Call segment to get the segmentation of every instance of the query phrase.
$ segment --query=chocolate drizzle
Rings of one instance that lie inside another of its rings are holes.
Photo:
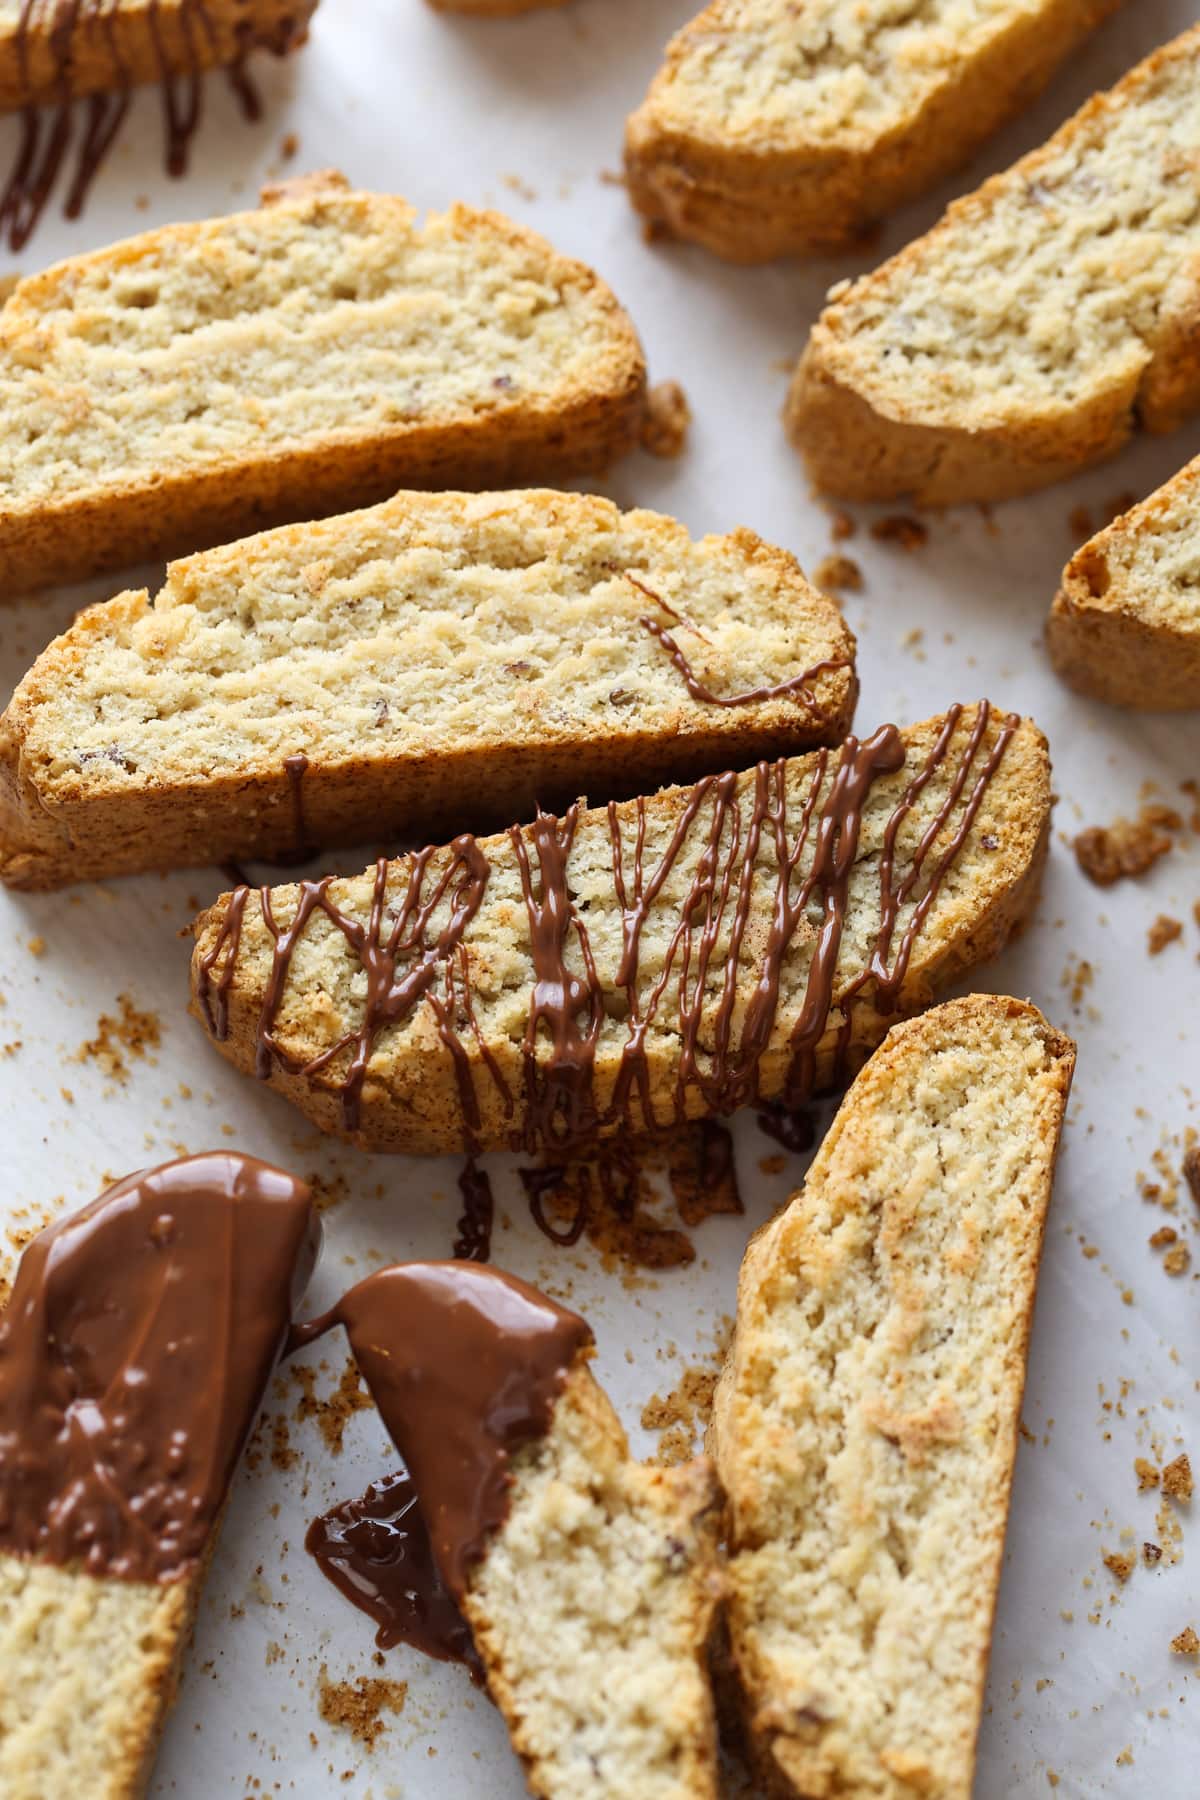
[[[687,791],[664,848],[649,857],[647,800],[607,808],[613,890],[621,918],[621,950],[613,980],[600,979],[585,911],[572,889],[570,862],[581,815],[577,806],[509,832],[528,928],[533,979],[521,1048],[523,1116],[478,1024],[472,999],[469,925],[482,903],[491,867],[474,837],[459,837],[445,854],[426,849],[394,867],[404,892],[388,903],[389,864],[378,862],[369,917],[361,924],[333,904],[325,881],[300,883],[290,925],[278,927],[268,889],[259,904],[275,949],[257,1025],[257,1072],[266,1078],[276,1060],[291,1072],[312,1076],[348,1057],[336,1076],[347,1131],[358,1128],[363,1086],[377,1034],[427,1001],[455,1070],[467,1152],[480,1148],[481,1112],[475,1074],[495,1084],[513,1149],[562,1155],[602,1131],[664,1129],[697,1113],[722,1114],[766,1098],[798,1109],[823,1077],[817,1061],[835,1007],[840,1011],[833,1080],[843,1079],[853,1036],[853,1001],[868,988],[879,1012],[895,1008],[920,934],[1020,721],[1009,714],[984,753],[992,712],[984,701],[962,735],[963,707],[951,707],[926,758],[912,775],[886,822],[879,853],[859,873],[878,882],[878,927],[859,973],[838,985],[839,959],[864,810],[877,780],[904,767],[905,743],[893,725],[816,754],[798,791],[786,761],[762,762],[748,775],[709,775]],[[274,1033],[295,948],[318,908],[344,936],[367,976],[367,997],[358,1025],[307,1064],[288,1060]],[[217,937],[197,963],[200,1000],[213,1035],[224,1036],[247,899],[241,888],[229,898]],[[899,832],[927,787],[944,766],[950,771],[944,795],[903,866],[899,866]],[[654,1109],[650,1047],[652,1030],[676,1038],[674,1079],[666,1108]],[[609,1099],[597,1097],[596,1064],[601,1038],[619,1020],[624,1038]],[[794,1010],[784,1076],[760,1093],[763,1058],[780,1050],[780,1011]],[[816,931],[802,992],[784,984],[789,953],[799,937]],[[644,937],[652,914],[657,923],[654,979],[640,979]],[[686,846],[693,851],[693,870],[681,894],[677,869]],[[585,1220],[569,1227],[571,1243],[583,1232]]]
[[[0,234],[14,253],[22,249],[34,232],[70,152],[79,115],[83,116],[63,209],[68,219],[79,217],[92,184],[113,145],[130,107],[132,74],[121,50],[117,0],[22,0],[13,40],[21,83],[32,94],[30,35],[48,17],[46,36],[53,68],[52,101],[30,101],[21,109],[19,143],[0,202]],[[178,20],[184,53],[182,68],[173,62],[163,37],[159,0],[150,0],[147,19],[163,101],[165,164],[172,177],[186,172],[190,143],[201,121],[205,44],[212,58],[216,50],[215,27],[203,0],[179,0]],[[303,31],[303,21],[283,19],[272,33],[260,34],[244,22],[238,29],[239,52],[226,72],[247,120],[261,117],[261,101],[244,67],[247,51],[259,46],[284,54]],[[72,70],[80,37],[102,33],[112,67],[108,90],[73,99]]]
[[[310,766],[308,755],[297,753],[285,758],[283,766],[288,782],[292,816],[292,845],[275,860],[284,866],[309,860],[315,853],[315,847],[310,843],[307,830],[304,794],[304,779]]]
[[[795,695],[811,708],[816,706],[812,685],[821,675],[853,666],[848,658],[832,658],[821,661],[802,673],[779,683],[763,686],[726,696],[718,696],[700,681],[686,655],[672,634],[649,616],[642,615],[638,623],[657,639],[668,653],[671,661],[682,676],[690,696],[699,703],[724,708],[736,708]]]
[[[458,1233],[453,1248],[454,1259],[486,1263],[490,1259],[492,1230],[494,1218],[494,1200],[489,1174],[479,1168],[473,1155],[469,1155],[458,1178],[464,1209],[458,1223]]]
[[[354,1357],[415,1485],[437,1568],[455,1602],[463,1600],[472,1568],[508,1515],[511,1452],[545,1434],[570,1369],[593,1342],[587,1323],[516,1278],[472,1263],[397,1264],[364,1279],[332,1309],[292,1335],[295,1344],[308,1344],[339,1323],[346,1329]]]
[[[476,1682],[482,1682],[483,1672],[468,1624],[441,1580],[412,1479],[403,1468],[368,1487],[361,1498],[339,1504],[312,1522],[305,1536],[305,1546],[327,1578],[378,1625],[375,1642],[381,1650],[405,1643],[436,1659],[464,1664]]]
[[[184,1159],[121,1181],[90,1205],[41,1232],[25,1251],[0,1328],[0,1548],[57,1563],[79,1562],[92,1573],[150,1581],[179,1579],[201,1559],[318,1249],[320,1229],[307,1187],[275,1168],[229,1151]]]

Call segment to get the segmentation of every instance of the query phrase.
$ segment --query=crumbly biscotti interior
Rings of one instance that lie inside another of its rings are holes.
[[[235,466],[267,446],[281,457],[297,447],[385,436],[396,427],[443,424],[553,407],[580,392],[595,392],[628,361],[628,343],[607,295],[586,272],[498,215],[458,206],[418,223],[413,209],[398,198],[323,188],[250,212],[146,234],[21,281],[0,314],[0,487],[8,517],[71,499],[76,488],[113,493],[166,473]]]
[[[781,884],[781,831],[786,830],[793,904],[813,866],[819,819],[833,789],[841,752],[822,752],[610,808],[585,810],[556,830],[565,855],[564,967],[578,985],[576,1018],[560,1027],[568,1046],[583,1032],[598,1117],[608,1113],[633,1033],[644,1046],[655,1122],[712,1111],[696,1071],[720,1081],[716,1045],[724,1037],[734,1066],[753,995],[761,983]],[[815,1077],[829,1081],[847,993],[863,990],[850,1012],[847,1046],[877,1043],[888,1021],[874,1004],[867,966],[878,947],[890,969],[911,926],[911,958],[893,999],[903,1011],[928,1003],[935,984],[997,950],[1034,899],[1049,819],[1049,764],[1038,728],[969,707],[904,731],[905,767],[874,779],[864,801],[832,980],[833,1009],[819,1017]],[[536,987],[529,904],[544,892],[532,826],[480,842],[474,849],[486,874],[474,913],[444,935],[473,875],[446,849],[420,867],[406,858],[321,890],[355,930],[369,926],[374,898],[389,932],[428,901],[419,938],[400,932],[399,979],[433,948],[436,972],[418,1004],[398,1008],[369,1035],[361,1116],[347,1125],[357,1141],[398,1150],[450,1150],[465,1141],[460,1079],[469,1072],[482,1147],[521,1141],[534,1071],[554,1070],[553,992]],[[348,1072],[364,1021],[365,965],[322,903],[290,931],[301,893],[293,884],[268,894],[271,921],[288,941],[271,1028],[273,1082],[327,1129],[339,1130]],[[244,1069],[255,1068],[275,945],[260,895],[243,893],[239,925],[227,896],[197,922],[193,990],[223,1053]],[[792,1061],[788,1045],[804,1002],[823,909],[820,892],[813,889],[778,960],[778,996],[762,1056],[741,1065],[749,1086],[739,1101],[779,1092]],[[629,909],[645,893],[635,970],[622,969]],[[884,882],[898,895],[894,930],[881,939]],[[537,993],[548,1014],[532,1033],[529,1063],[522,1050]],[[643,1120],[636,1084],[621,1118],[636,1128]],[[619,898],[613,833],[618,837],[626,900]],[[746,852],[756,808],[761,823],[751,859]],[[745,926],[732,959],[735,921],[744,906]],[[883,866],[890,825],[894,849],[890,876]]]
[[[852,672],[814,676],[812,694],[723,710],[693,699],[663,644],[638,622],[648,615],[676,639],[700,681],[722,696],[768,686],[832,658],[853,659],[853,642],[834,604],[809,586],[791,559],[746,534],[695,541],[672,520],[649,512],[623,513],[604,499],[534,490],[486,495],[405,493],[376,508],[320,523],[284,528],[173,564],[157,596],[130,592],[86,613],[42,655],[0,722],[0,749],[37,791],[37,815],[105,794],[150,802],[165,785],[172,807],[223,777],[270,780],[285,791],[284,759],[304,753],[311,773],[345,764],[420,760],[436,787],[440,761],[472,751],[586,747],[588,739],[671,739],[681,733],[742,731],[751,717],[764,736],[827,738],[823,713],[848,726]]]
[[[1079,551],[1069,567],[1069,576],[1085,585],[1089,608],[1101,612],[1128,610],[1153,624],[1200,638],[1200,459],[1196,459],[1161,489],[1106,528]]]
[[[895,1028],[848,1093],[799,1195],[751,1244],[741,1278],[735,1339],[718,1391],[714,1432],[718,1470],[731,1504],[730,1635],[752,1739],[783,1792],[906,1800],[915,1792],[968,1800],[1007,1510],[1028,1335],[1047,1204],[1073,1063],[1073,1046],[1021,1001],[974,995]]]
[[[1091,395],[1127,391],[1131,402],[1153,358],[1164,298],[1200,248],[1200,188],[1194,172],[1200,149],[1200,32],[1192,32],[1078,115],[1049,144],[953,208],[936,230],[837,297],[817,327],[833,371],[880,414],[910,423],[991,431],[1083,407]]]
[[[497,1702],[505,1715],[534,1794],[553,1800],[700,1800],[717,1792],[713,1709],[704,1645],[717,1592],[715,1549],[717,1494],[706,1463],[662,1470],[630,1461],[624,1433],[605,1395],[584,1368],[575,1369],[557,1405],[549,1434],[513,1454],[511,1511],[474,1575],[464,1604]]]
[[[0,1789],[7,1800],[49,1800],[50,1795],[91,1800],[134,1800],[143,1793],[162,1720],[173,1695],[177,1664],[190,1620],[193,1583],[185,1580],[166,1584],[108,1578],[6,1554],[0,1556]]]

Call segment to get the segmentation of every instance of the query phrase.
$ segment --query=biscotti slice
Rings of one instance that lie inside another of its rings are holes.
[[[969,1800],[1007,1516],[1028,1342],[1045,1220],[1074,1061],[1074,1046],[1025,1002],[973,995],[894,1029],[845,1098],[799,1195],[753,1239],[741,1270],[734,1340],[716,1392],[713,1435],[719,1475],[728,1495],[729,1640],[751,1748],[770,1793],[852,1800]]]
[[[694,541],[674,520],[588,496],[530,490],[479,496],[402,494],[378,508],[316,524],[287,527],[173,565],[153,601],[143,589],[89,609],[41,656],[0,719],[0,875],[13,886],[40,887],[143,869],[301,852],[316,844],[450,835],[458,826],[495,827],[586,790],[598,799],[633,793],[717,767],[841,740],[853,720],[855,643],[834,603],[809,585],[792,558],[746,532]]]
[[[447,848],[379,863],[363,875],[225,895],[195,924],[193,1007],[224,1056],[290,1098],[317,1125],[371,1149],[419,1152],[515,1147],[528,1153],[579,1146],[599,1134],[657,1129],[778,1096],[791,1103],[849,1074],[885,1033],[893,1012],[923,1008],[940,985],[998,951],[1033,903],[1047,840],[1050,804],[1047,747],[1035,725],[982,704],[962,707],[902,732],[890,725],[841,746],[601,809],[574,808],[485,840],[463,835]]]
[[[835,292],[813,331],[792,383],[787,410],[789,428],[819,489],[848,499],[885,500],[907,495],[929,504],[1000,499],[1047,485],[1117,452],[1139,424],[1156,433],[1176,428],[1200,400],[1200,349],[1195,323],[1200,300],[1200,32],[1197,27],[1152,55],[1109,92],[1097,95],[1046,144],[948,209],[940,224],[873,273]]]
[[[1101,700],[1143,710],[1181,710],[1200,708],[1200,457],[1142,503],[1121,516],[1082,547],[1067,566],[1047,623],[1047,642],[1056,670],[1073,688]]]
[[[997,127],[1023,107],[1119,0],[991,0],[985,4],[946,0],[904,6],[885,0],[715,0],[673,39],[645,101],[627,124],[624,160],[630,197],[645,218],[734,262],[761,262],[784,254],[830,252],[848,247],[897,207],[960,166]]]
[[[719,1584],[716,1568],[717,1493],[710,1466],[703,1460],[667,1470],[632,1462],[620,1421],[587,1367],[593,1338],[585,1322],[521,1281],[475,1263],[399,1264],[366,1278],[324,1317],[298,1333],[306,1341],[341,1323],[386,1427],[404,1459],[429,1551],[405,1562],[407,1581],[417,1581],[417,1614],[428,1617],[431,1577],[463,1609],[492,1696],[505,1717],[533,1794],[548,1800],[700,1800],[717,1794],[714,1714],[705,1649]],[[410,1542],[417,1527],[409,1507],[404,1524]]]
[[[319,1226],[308,1189],[279,1170],[229,1151],[189,1158],[126,1178],[90,1205],[44,1230],[24,1251],[0,1326],[0,1786],[6,1800],[44,1800],[53,1795],[128,1800],[144,1792],[232,1475],[317,1254]]]
[[[156,230],[19,282],[0,315],[0,595],[222,540],[289,518],[307,518],[382,499],[401,486],[497,485],[604,467],[635,443],[646,383],[642,352],[630,321],[597,275],[499,214],[457,206],[420,224],[403,199],[349,190],[340,177],[320,177],[288,187],[258,211]]]

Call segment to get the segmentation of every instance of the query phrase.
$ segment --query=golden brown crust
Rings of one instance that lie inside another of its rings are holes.
[[[1034,97],[1069,54],[1121,0],[1042,0],[1042,4],[1013,6],[1012,16],[969,52],[940,59],[939,78],[903,111],[883,114],[885,125],[806,135],[803,110],[785,122],[763,120],[759,134],[731,130],[716,99],[709,112],[693,111],[675,91],[678,71],[693,55],[708,58],[715,36],[753,36],[755,23],[743,24],[741,0],[715,0],[669,43],[665,62],[642,105],[626,123],[625,166],[630,197],[642,216],[732,262],[755,263],[790,254],[829,253],[851,247],[891,212],[964,164],[981,143]],[[795,10],[779,0],[780,18]]]
[[[592,270],[555,252],[544,240],[502,216],[459,206],[415,229],[410,208],[393,197],[356,193],[326,177],[304,189],[285,189],[271,207],[223,220],[171,226],[61,265],[20,283],[0,314],[0,383],[19,384],[33,365],[39,369],[38,404],[60,420],[81,405],[86,415],[95,397],[79,386],[76,358],[57,375],[40,319],[83,279],[109,271],[117,278],[151,265],[167,268],[201,244],[212,264],[234,281],[260,226],[264,253],[275,234],[272,225],[369,231],[385,242],[432,237],[449,256],[488,243],[513,254],[605,341],[583,376],[566,381],[549,365],[532,391],[499,398],[491,369],[479,369],[478,391],[431,414],[375,424],[299,430],[282,442],[247,428],[244,450],[219,455],[204,447],[212,426],[203,418],[187,448],[115,486],[109,478],[89,479],[84,469],[66,488],[56,467],[53,493],[32,492],[0,508],[0,597],[241,536],[264,526],[377,502],[400,487],[515,486],[560,474],[602,470],[635,445],[645,401],[645,365],[635,330],[615,297]],[[280,332],[278,370],[288,368],[289,338]],[[205,363],[192,370],[202,410]],[[376,383],[368,380],[362,403],[376,400]]]

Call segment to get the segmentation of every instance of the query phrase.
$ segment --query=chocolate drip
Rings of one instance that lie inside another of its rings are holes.
[[[474,1155],[469,1155],[457,1180],[465,1209],[458,1222],[458,1233],[453,1249],[455,1259],[486,1263],[490,1260],[492,1230],[494,1218],[494,1199],[489,1175],[478,1167]]]
[[[794,694],[810,707],[816,707],[816,698],[811,685],[823,674],[850,667],[850,659],[834,658],[822,660],[804,672],[779,683],[767,685],[726,696],[718,696],[700,681],[686,655],[672,634],[650,617],[642,615],[637,622],[660,642],[683,679],[691,697],[699,703],[724,708],[734,708],[782,698]]]
[[[877,780],[904,767],[905,744],[893,725],[816,755],[798,803],[788,796],[788,762],[759,763],[749,779],[730,773],[706,777],[687,792],[667,842],[652,864],[647,852],[647,801],[632,802],[633,831],[615,803],[607,808],[614,894],[621,914],[621,954],[613,983],[600,981],[585,914],[572,893],[569,864],[579,821],[578,806],[509,833],[528,924],[533,980],[523,1040],[523,1117],[508,1134],[512,1149],[565,1155],[600,1131],[667,1128],[688,1118],[698,1093],[708,1114],[723,1114],[759,1100],[763,1057],[777,1048],[785,964],[795,942],[815,925],[816,937],[788,1048],[781,1100],[791,1110],[804,1105],[818,1083],[818,1058],[835,1008],[840,1014],[833,1084],[845,1078],[853,1033],[853,1003],[869,986],[880,1011],[897,1006],[915,945],[1020,721],[1009,714],[981,760],[992,714],[983,701],[960,749],[954,750],[964,708],[951,708],[923,765],[915,771],[886,822],[877,868],[880,922],[861,972],[838,985],[839,959],[864,810]],[[290,926],[278,928],[266,889],[259,906],[276,947],[258,1023],[258,1072],[267,1077],[274,1059],[309,1077],[352,1052],[338,1079],[348,1131],[357,1127],[362,1086],[378,1032],[427,1000],[455,1070],[467,1151],[479,1149],[480,1109],[474,1071],[491,1080],[510,1119],[514,1099],[474,1017],[467,928],[482,902],[490,867],[474,837],[457,838],[427,901],[421,896],[433,851],[424,850],[397,867],[406,889],[390,932],[383,936],[389,865],[378,862],[370,917],[364,927],[332,905],[325,882],[302,883]],[[343,934],[367,974],[367,1001],[359,1025],[306,1065],[286,1061],[273,1035],[296,945],[318,907]],[[215,1036],[227,1030],[227,1001],[248,892],[240,888],[228,901],[220,932],[198,965],[201,1001]],[[641,983],[642,937],[686,848],[695,845],[695,865],[685,893],[674,903],[653,983]],[[922,792],[955,754],[945,794],[903,869],[897,868],[898,834]],[[655,1112],[649,1035],[656,1027],[677,1039],[675,1078],[666,1108]],[[611,1096],[602,1106],[596,1092],[596,1059],[602,1032],[617,1017],[625,1034]],[[546,1234],[573,1243],[587,1226],[582,1209],[565,1237],[540,1216]],[[430,922],[446,894],[454,895],[449,919],[435,936]]]
[[[790,1152],[799,1155],[812,1147],[816,1137],[816,1126],[812,1114],[804,1109],[791,1109],[776,1102],[767,1102],[760,1106],[757,1116],[758,1127]]]
[[[92,1573],[144,1580],[173,1580],[192,1570],[205,1551],[236,1463],[316,1258],[320,1229],[308,1189],[278,1169],[230,1151],[188,1158],[124,1179],[90,1205],[42,1232],[25,1250],[0,1328],[0,1548],[58,1563],[79,1561]]]
[[[593,1341],[587,1323],[516,1278],[476,1264],[455,1262],[398,1265],[379,1271],[352,1288],[333,1309],[294,1334],[295,1343],[309,1343],[339,1323],[345,1327],[358,1366],[415,1484],[437,1567],[453,1599],[462,1601],[472,1568],[509,1513],[510,1453],[547,1432],[556,1402],[572,1366]]]
[[[469,1627],[440,1577],[414,1486],[406,1470],[400,1470],[371,1485],[359,1499],[341,1503],[313,1521],[306,1534],[305,1546],[324,1574],[347,1599],[373,1619],[378,1626],[375,1641],[380,1650],[404,1643],[433,1658],[465,1665],[478,1684],[484,1676]]]
[[[292,843],[289,849],[275,857],[275,861],[282,866],[308,861],[315,853],[315,846],[309,841],[304,800],[304,778],[310,766],[308,757],[301,752],[286,757],[283,766],[288,780],[292,817]]]

